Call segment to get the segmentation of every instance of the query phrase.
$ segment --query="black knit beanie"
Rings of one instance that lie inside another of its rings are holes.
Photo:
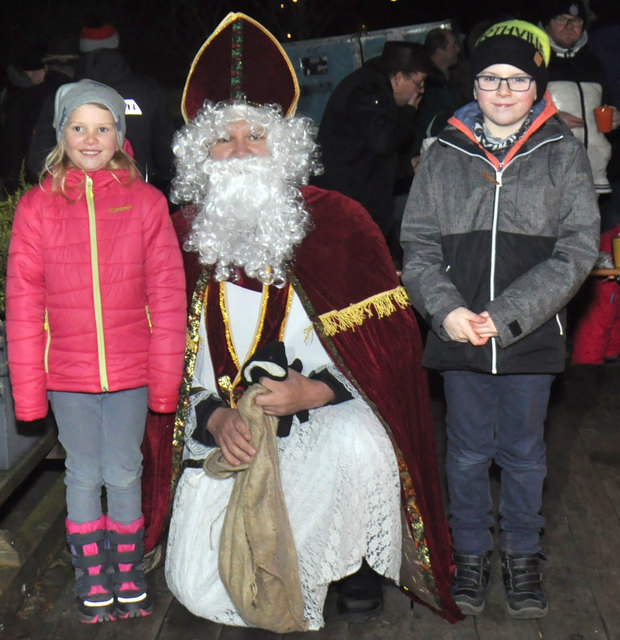
[[[498,23],[487,29],[479,39],[470,58],[470,69],[472,76],[472,81],[482,71],[488,67],[497,64],[509,64],[532,76],[535,80],[538,100],[542,98],[545,92],[547,84],[547,67],[550,56],[550,47],[548,35],[540,28],[530,23],[518,19]]]
[[[586,19],[586,12],[584,4],[581,0],[546,0],[541,7],[541,24],[546,27],[552,18],[564,14],[575,17],[579,17],[585,21]]]

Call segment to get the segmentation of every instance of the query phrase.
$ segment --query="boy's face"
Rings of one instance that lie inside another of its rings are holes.
[[[118,147],[117,131],[113,116],[109,110],[89,103],[76,108],[71,115],[63,131],[67,156],[74,165],[80,169],[90,172],[105,168],[113,157]]]
[[[506,81],[502,81],[496,91],[482,91],[475,83],[474,90],[474,97],[477,101],[483,114],[485,124],[493,136],[504,139],[517,132],[525,120],[536,99],[536,85],[533,81],[527,91],[512,91]],[[478,76],[493,76],[497,78],[503,78],[531,76],[520,69],[508,64],[497,64],[488,67],[479,73]]]

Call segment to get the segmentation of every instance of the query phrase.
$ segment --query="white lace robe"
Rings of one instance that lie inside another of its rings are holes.
[[[305,615],[311,631],[323,627],[323,606],[329,584],[357,571],[363,556],[379,574],[398,580],[401,555],[400,491],[397,464],[391,444],[383,428],[371,410],[333,365],[313,330],[306,339],[306,331],[311,324],[296,295],[288,319],[284,339],[289,362],[298,357],[303,362],[303,374],[325,367],[348,387],[354,398],[348,401],[311,410],[308,422],[300,423],[295,417],[289,437],[277,439],[282,484],[297,552]],[[166,578],[170,589],[180,602],[196,615],[227,625],[245,626],[221,582],[218,571],[219,540],[226,508],[234,481],[209,478],[199,469],[187,469],[181,477],[176,494],[167,551]],[[247,353],[253,337],[247,318],[259,314],[260,294],[228,283],[226,293],[233,340],[238,355]],[[195,371],[195,383],[207,391],[191,398],[195,404],[216,387],[202,322],[199,353]],[[202,458],[211,450],[186,437],[186,456]],[[196,425],[194,413],[191,409],[185,435],[191,434]]]

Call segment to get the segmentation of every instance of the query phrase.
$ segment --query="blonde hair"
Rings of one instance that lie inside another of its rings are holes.
[[[75,166],[71,162],[66,152],[66,145],[63,133],[54,149],[46,156],[43,168],[39,175],[39,183],[41,184],[48,174],[52,176],[52,192],[61,194],[66,197],[68,197],[65,190],[65,182],[68,171]],[[136,179],[139,173],[134,160],[120,147],[117,133],[117,148],[113,156],[105,168],[113,170],[125,170],[128,174],[126,184],[129,185]],[[108,111],[110,110],[103,105],[94,103],[97,106]]]

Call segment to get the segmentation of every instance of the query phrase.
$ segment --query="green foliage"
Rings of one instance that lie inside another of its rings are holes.
[[[6,270],[10,236],[14,213],[18,202],[21,197],[32,185],[26,183],[23,172],[20,176],[20,184],[18,188],[15,192],[10,194],[5,191],[2,195],[0,201],[0,318],[4,317],[5,310]]]

